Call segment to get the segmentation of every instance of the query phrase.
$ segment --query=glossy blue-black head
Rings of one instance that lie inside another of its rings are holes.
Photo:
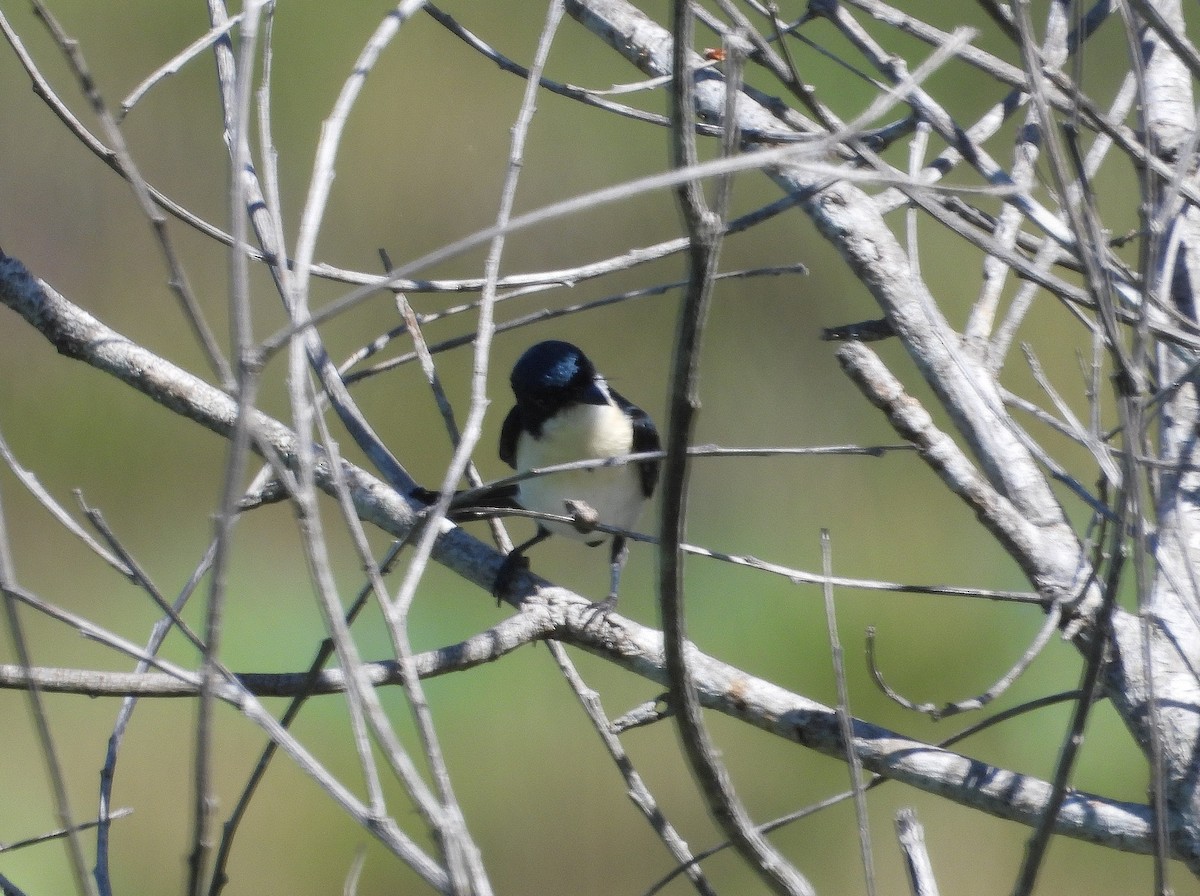
[[[606,400],[593,365],[580,349],[565,341],[549,340],[534,344],[515,363],[510,379],[512,389],[519,405],[526,408],[552,412],[572,402],[599,403]]]

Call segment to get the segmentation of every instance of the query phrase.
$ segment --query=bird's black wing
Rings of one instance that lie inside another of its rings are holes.
[[[517,443],[522,426],[522,418],[518,407],[514,406],[507,415],[503,423],[499,443],[499,458],[511,467],[516,468]]]
[[[647,413],[610,388],[610,393],[617,404],[630,418],[633,429],[632,452],[637,453],[653,452],[662,450],[660,438],[655,424]],[[638,466],[643,494],[647,499],[652,495],[658,481],[661,464],[659,460],[638,461]]]

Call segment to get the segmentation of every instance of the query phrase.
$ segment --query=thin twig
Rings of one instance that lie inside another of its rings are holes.
[[[842,739],[846,746],[848,770],[854,799],[858,839],[867,895],[874,896],[876,890],[869,821],[862,776],[861,762],[854,748],[854,739],[843,653],[838,633],[832,581],[832,556],[830,535],[828,529],[821,529],[822,570],[827,580],[823,589],[827,631],[831,650],[837,695],[837,717]]]
[[[39,0],[34,0],[33,7],[36,15],[46,26],[62,50],[100,122],[113,149],[113,160],[129,183],[140,206],[151,226],[170,274],[169,283],[214,375],[228,388],[234,383],[232,370],[206,320],[166,225],[166,220],[155,204],[147,184],[133,160],[120,130],[90,72],[77,41],[69,37],[56,20]]]
[[[659,296],[686,285],[683,281],[673,281],[632,289],[591,300],[553,308],[543,308],[495,325],[495,333],[500,334],[527,326],[606,307],[636,299]],[[419,351],[412,351],[359,371],[347,374],[344,378],[348,385],[420,359]],[[726,272],[716,275],[719,280],[790,274],[808,274],[805,264],[795,264]],[[393,329],[364,348],[352,354],[340,369],[344,371],[351,365],[378,352],[391,340],[412,330],[407,323]],[[473,331],[442,340],[425,347],[432,355],[459,347],[471,345],[476,337]],[[479,303],[469,303],[425,315],[419,320],[425,325],[460,313],[476,311]],[[548,282],[526,289],[519,289],[495,298],[498,304],[533,292],[541,292],[563,285]],[[637,250],[635,254],[626,257],[641,261],[640,253],[645,250]],[[684,241],[670,241],[679,244],[682,250]],[[573,281],[566,284],[573,286]]]
[[[1027,896],[1033,891],[1041,864],[1049,845],[1056,816],[1066,796],[1075,760],[1082,745],[1087,720],[1097,696],[1104,659],[1109,647],[1108,624],[1116,599],[1124,557],[1122,549],[1125,527],[1122,501],[1118,506],[1118,520],[1111,528],[1110,552],[1113,558],[1104,584],[1104,605],[1081,676],[1080,697],[1076,703],[1068,729],[1061,746],[1053,780],[1053,790],[1043,816],[1028,839],[1025,854],[1013,888],[1013,896]]]
[[[176,74],[219,39],[223,38],[240,23],[243,13],[237,13],[229,18],[224,24],[210,29],[149,75],[132,90],[121,103],[121,111],[116,120],[121,121],[141,99],[149,91],[168,76]]]
[[[228,818],[222,828],[222,837],[214,860],[213,893],[220,892],[227,881],[226,868],[236,834],[261,781],[279,748],[279,744],[272,740],[263,749]],[[307,671],[301,674],[299,687],[279,696],[291,696],[291,701],[278,723],[285,730],[289,728],[310,696],[320,692],[319,685],[322,670],[334,652],[333,638],[326,638],[319,647]],[[361,589],[345,613],[345,624],[350,627],[368,601],[374,583],[368,582]],[[399,556],[401,546],[399,543],[392,546],[379,568],[381,573],[386,572]],[[245,674],[237,678],[252,693],[259,693]],[[360,666],[360,674],[366,673]]]
[[[698,866],[685,841],[667,819],[609,723],[596,692],[588,687],[563,646],[555,641],[546,641],[552,656],[581,705],[625,782],[630,799],[647,820],[673,857],[680,865],[698,893],[714,896],[715,892]]]
[[[77,891],[81,894],[97,894],[95,883],[88,874],[78,826],[75,821],[61,760],[40,690],[34,685],[27,689],[29,712],[37,734],[39,751],[46,765],[46,771],[53,794],[56,815],[59,823],[66,833],[68,857]],[[0,507],[0,584],[9,634],[21,668],[29,671],[33,666],[29,645],[18,611],[17,583],[5,515]]]
[[[68,829],[61,828],[34,836],[7,843],[0,843],[0,854],[66,837],[71,833]],[[74,826],[74,831],[83,831],[127,817],[134,812],[133,808],[122,808],[113,811],[109,814],[93,821],[82,822]]]
[[[100,772],[99,813],[102,821],[97,830],[97,859],[94,874],[101,896],[112,896],[109,849],[110,839],[110,827],[107,820],[112,798],[112,791],[120,748],[137,702],[136,696],[130,695],[123,700],[108,741],[104,764]],[[153,625],[144,650],[149,657],[156,654],[172,628],[178,616],[209,570],[215,553],[215,544],[210,544],[208,550],[177,597],[172,607],[173,613],[164,615]],[[146,674],[151,664],[140,659],[135,668],[135,674]]]
[[[397,756],[386,736],[391,730],[372,690],[365,682],[361,673],[363,662],[344,619],[328,553],[328,545],[318,507],[314,473],[316,429],[319,423],[321,441],[334,460],[333,469],[340,467],[333,445],[316,410],[316,399],[311,391],[306,369],[307,359],[301,340],[297,339],[289,355],[289,397],[299,442],[297,479],[299,484],[292,501],[308,571],[326,627],[347,680],[346,701],[352,741],[357,751],[368,803],[373,814],[384,816],[387,812],[382,782],[369,740],[367,715],[371,714],[374,733],[384,747],[389,760],[409,773],[403,780],[418,806],[428,814],[431,807],[419,799],[419,790],[413,785],[421,779],[404,760],[403,749]],[[344,501],[344,481],[339,483],[339,501]],[[364,558],[360,556],[367,564],[373,563],[368,551]]]
[[[200,638],[178,614],[178,610],[168,602],[144,570],[116,536],[99,510],[86,505],[81,494],[77,492],[77,497],[85,514],[113,551],[131,571],[131,580],[149,595],[151,599],[173,626],[177,627],[187,640],[202,653],[206,649]]]
[[[605,99],[607,95],[626,94],[635,91],[654,89],[670,82],[665,78],[654,78],[631,85],[605,90],[585,88],[552,80],[542,75],[537,78],[538,85],[547,91],[626,118],[669,128],[670,123],[667,116],[649,112]],[[426,4],[425,11],[441,25],[473,49],[492,61],[501,69],[527,80],[533,77],[531,70],[514,61],[473,33],[447,13],[432,4]],[[753,133],[752,138],[774,143],[805,138],[791,131],[779,127],[778,129]],[[719,136],[722,128],[697,122],[697,133],[709,136]]]
[[[227,111],[232,173],[229,198],[233,241],[231,260],[230,316],[231,338],[236,356],[236,410],[215,524],[213,565],[204,616],[202,686],[197,704],[193,785],[192,846],[188,859],[188,896],[202,896],[208,888],[209,862],[212,855],[212,825],[216,801],[213,789],[215,690],[221,678],[219,661],[233,530],[238,518],[238,508],[251,440],[251,418],[260,382],[260,370],[248,362],[253,338],[249,296],[248,262],[243,247],[247,246],[247,225],[243,213],[246,183],[240,173],[249,168],[250,62],[256,50],[262,5],[248,2],[243,19],[240,66],[243,76],[232,89],[231,107]]]
[[[1053,386],[1029,344],[1022,344],[1022,350],[1031,371],[1039,385],[1057,409],[1073,439],[1088,449],[1100,470],[1112,484],[1119,485],[1121,481],[1121,474],[1112,460],[1105,445],[1093,438],[1076,417],[1070,407]]]
[[[553,0],[549,5],[528,81],[512,132],[512,144],[496,217],[496,233],[491,241],[485,263],[485,284],[480,299],[473,360],[469,407],[458,444],[444,474],[441,496],[430,510],[427,523],[419,534],[408,570],[394,598],[385,609],[393,640],[407,640],[407,618],[418,586],[437,539],[441,520],[449,508],[453,489],[467,468],[472,453],[481,436],[484,414],[488,405],[487,390],[491,344],[494,333],[493,312],[500,267],[506,242],[505,229],[512,216],[520,173],[524,160],[525,145],[536,107],[537,85],[564,13],[563,0]],[[430,748],[430,763],[445,805],[447,824],[444,844],[452,880],[466,894],[469,880],[471,892],[490,892],[490,887],[482,871],[477,849],[467,836],[465,822],[453,796],[449,776],[439,752]],[[422,728],[423,737],[433,738],[430,724]],[[415,706],[418,716],[428,708]]]
[[[871,676],[881,691],[893,701],[909,710],[925,714],[936,721],[962,713],[981,709],[1006,692],[1040,654],[1060,624],[1062,616],[1061,609],[1056,606],[1051,609],[1034,639],[1019,659],[1006,673],[984,692],[968,699],[946,703],[940,706],[932,703],[916,703],[905,697],[888,685],[877,665],[875,654],[875,628],[869,626],[866,633],[866,659]]]
[[[136,572],[110,551],[93,538],[45,488],[33,473],[20,464],[8,445],[0,433],[0,457],[30,494],[69,532],[81,540],[89,549],[120,574],[131,580],[135,580]]]

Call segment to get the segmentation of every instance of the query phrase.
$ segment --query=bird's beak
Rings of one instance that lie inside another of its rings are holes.
[[[598,376],[583,392],[580,397],[582,403],[597,405],[605,405],[610,403],[611,397],[605,381]]]

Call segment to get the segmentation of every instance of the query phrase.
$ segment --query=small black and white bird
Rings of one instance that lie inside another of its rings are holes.
[[[549,340],[531,346],[514,365],[510,380],[516,403],[503,422],[498,456],[519,472],[582,460],[612,458],[662,449],[656,426],[647,414],[611,388],[580,349],[565,341]],[[656,459],[537,476],[520,482],[514,501],[526,510],[559,515],[572,515],[572,501],[594,509],[597,523],[632,530],[656,486],[661,462]],[[610,611],[616,604],[619,579],[629,551],[625,537],[596,530],[582,531],[572,524],[540,520],[536,535],[510,552],[497,578],[496,591],[501,594],[518,568],[528,564],[524,552],[552,534],[566,535],[594,546],[611,541],[610,556],[611,569],[610,592],[597,606]]]

